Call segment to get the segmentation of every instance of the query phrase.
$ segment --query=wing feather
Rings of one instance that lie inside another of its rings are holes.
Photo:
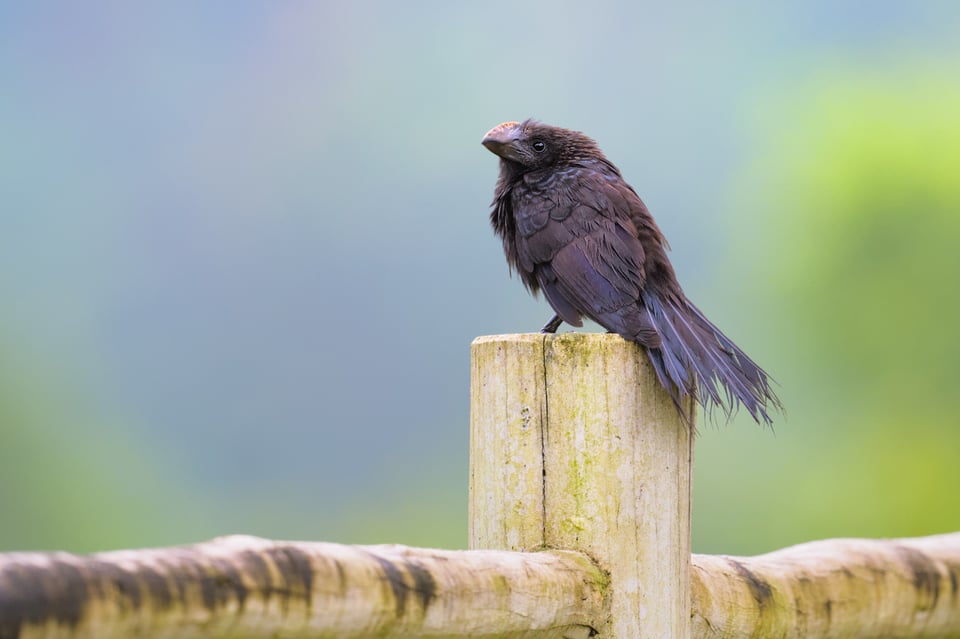
[[[561,175],[559,188],[555,188],[551,199],[527,195],[515,204],[518,229],[518,249],[521,265],[531,268],[552,307],[563,320],[578,326],[579,315],[588,317],[610,330],[653,347],[660,345],[660,338],[648,315],[640,306],[640,294],[645,282],[644,261],[645,253],[634,223],[630,205],[643,206],[635,194],[618,189],[619,181],[594,168],[570,167]]]

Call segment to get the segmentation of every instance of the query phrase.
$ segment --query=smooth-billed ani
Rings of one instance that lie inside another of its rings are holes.
[[[524,285],[534,294],[542,290],[556,314],[542,329],[554,333],[562,322],[581,327],[584,316],[646,348],[658,378],[682,413],[684,397],[693,396],[706,408],[720,406],[728,415],[741,403],[758,423],[771,424],[771,410],[782,408],[766,373],[704,316],[684,294],[666,253],[668,245],[644,203],[593,141],[582,133],[530,121],[501,123],[486,134],[481,143],[502,160],[490,220],[501,240],[510,269],[518,272]]]

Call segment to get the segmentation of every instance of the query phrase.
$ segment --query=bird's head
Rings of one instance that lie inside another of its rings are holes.
[[[529,119],[523,122],[504,122],[488,131],[481,143],[505,162],[517,165],[526,171],[549,167],[580,159],[603,157],[595,142],[590,138],[579,132],[547,125]]]

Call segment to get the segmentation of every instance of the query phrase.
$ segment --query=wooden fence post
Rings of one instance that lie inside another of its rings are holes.
[[[686,639],[690,634],[690,498],[692,463],[692,433],[657,382],[646,355],[635,345],[615,335],[570,333],[559,335],[526,334],[479,337],[472,343],[470,493],[470,548],[475,549],[532,550],[545,547],[585,552],[610,574],[610,586],[606,594],[609,617],[595,629],[603,639]]]

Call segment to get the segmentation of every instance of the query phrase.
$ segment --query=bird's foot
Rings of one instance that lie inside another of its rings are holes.
[[[551,334],[555,333],[563,321],[558,315],[554,315],[543,327],[540,331],[540,333],[547,334]]]

